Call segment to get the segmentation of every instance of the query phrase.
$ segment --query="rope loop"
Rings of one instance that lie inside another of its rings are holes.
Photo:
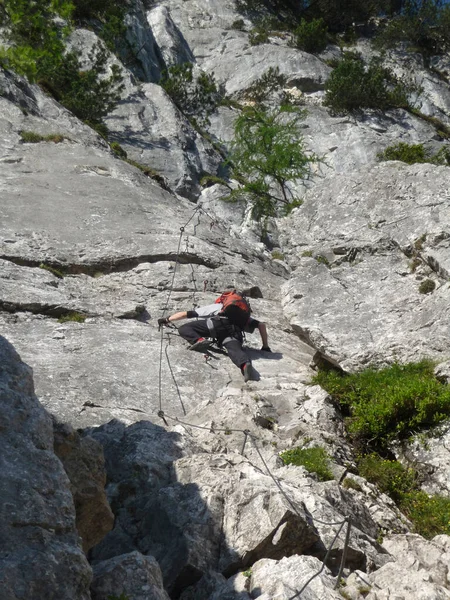
[[[169,425],[165,417],[164,411],[163,410],[159,410],[157,414],[164,422],[166,426],[170,426]]]

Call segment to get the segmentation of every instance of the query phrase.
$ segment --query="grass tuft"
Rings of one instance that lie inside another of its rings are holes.
[[[329,457],[326,451],[321,447],[314,447],[310,448],[296,448],[282,452],[280,456],[285,465],[292,464],[298,466],[304,466],[310,474],[313,472],[317,474],[319,480],[322,481],[332,480],[334,478],[329,466]]]

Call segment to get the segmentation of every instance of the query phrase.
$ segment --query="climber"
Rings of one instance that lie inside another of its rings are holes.
[[[256,378],[250,359],[242,347],[243,339],[243,332],[252,333],[258,328],[262,343],[262,351],[271,352],[268,342],[267,329],[265,323],[250,316],[250,307],[245,298],[234,289],[221,295],[213,304],[201,307],[188,311],[178,312],[172,315],[158,319],[158,323],[160,327],[181,319],[196,319],[196,320],[182,325],[178,330],[179,334],[191,344],[189,350],[205,352],[216,340],[219,347],[225,347],[232,362],[241,370],[245,382]]]

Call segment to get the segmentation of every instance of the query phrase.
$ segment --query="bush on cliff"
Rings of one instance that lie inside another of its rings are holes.
[[[180,65],[175,65],[163,72],[160,83],[177,107],[189,118],[193,118],[198,119],[201,125],[207,125],[209,117],[223,100],[225,95],[223,86],[218,86],[213,76],[201,71],[198,75],[194,75],[194,67],[192,63],[187,62]]]
[[[418,50],[427,55],[445,53],[450,49],[450,5],[444,0],[404,0],[401,12],[388,21],[375,40],[376,45],[380,47],[394,47],[400,42],[405,42],[414,50]]]
[[[450,388],[439,382],[434,376],[432,363],[428,361],[403,365],[395,364],[382,370],[370,369],[352,375],[343,375],[335,371],[320,371],[313,381],[328,391],[347,413],[347,429],[353,441],[366,451],[373,450],[385,451],[393,440],[404,439],[415,432],[434,426],[449,418],[450,414]]]
[[[374,58],[366,66],[359,54],[347,52],[332,73],[326,83],[326,92],[324,104],[336,112],[350,112],[354,110],[368,108],[385,110],[391,108],[410,108],[408,97],[415,90],[397,78],[390,69],[383,66],[380,58]]]
[[[86,70],[82,68],[78,54],[74,52],[67,52],[64,43],[71,30],[70,20],[73,12],[73,5],[65,0],[36,0],[30,4],[29,0],[3,0],[0,12],[0,24],[5,26],[5,36],[9,45],[0,49],[0,65],[27,77],[30,81],[39,83],[44,89],[81,119],[94,125],[99,124],[104,116],[118,103],[122,89],[122,79],[119,67],[113,65],[110,69],[110,75],[106,77],[108,53],[100,43],[93,49],[91,55],[92,67]]]
[[[305,112],[286,107],[271,109],[257,105],[245,108],[235,122],[235,135],[228,162],[231,166],[233,175],[240,183],[240,187],[231,193],[229,199],[246,198],[251,204],[253,217],[260,221],[262,218],[276,215],[280,206],[287,212],[301,203],[300,199],[294,196],[290,188],[290,182],[307,179],[311,176],[313,164],[320,160],[316,155],[306,151],[298,122],[304,118]]]
[[[377,154],[378,160],[383,161],[396,160],[404,162],[407,164],[424,163],[428,163],[446,166],[450,165],[450,149],[447,147],[442,148],[439,152],[433,154],[432,152],[428,150],[421,144],[409,144],[402,142],[388,147],[383,151]]]

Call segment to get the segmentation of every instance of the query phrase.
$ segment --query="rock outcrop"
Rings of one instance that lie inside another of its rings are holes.
[[[81,548],[81,541],[75,526],[75,510],[67,476],[60,462],[53,452],[53,433],[51,416],[43,409],[35,395],[30,368],[22,360],[2,335],[0,341],[0,411],[1,415],[0,444],[2,482],[0,494],[0,579],[2,600],[50,598],[55,600],[63,597],[69,600],[88,600],[92,571]]]

